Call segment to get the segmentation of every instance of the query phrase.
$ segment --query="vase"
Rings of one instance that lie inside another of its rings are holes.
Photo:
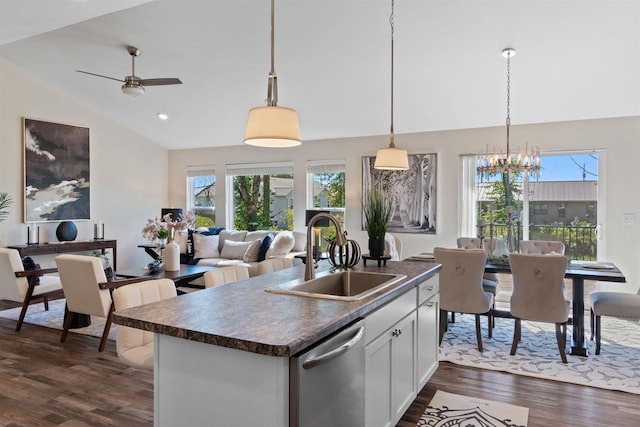
[[[163,252],[163,259],[165,271],[180,271],[180,249],[177,243],[173,240],[167,244]]]
[[[158,246],[161,248],[165,248],[167,244],[167,238],[158,238]]]
[[[76,239],[78,231],[76,226],[73,222],[69,221],[62,221],[56,229],[56,236],[59,241],[72,241]]]
[[[379,258],[384,256],[385,248],[385,239],[383,238],[371,239],[370,237],[369,242],[369,255],[374,258]]]

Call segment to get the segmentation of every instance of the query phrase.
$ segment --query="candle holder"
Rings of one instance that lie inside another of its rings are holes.
[[[27,245],[38,245],[39,243],[39,226],[35,225],[31,226],[27,226]]]
[[[94,223],[94,240],[104,240],[104,223],[103,223],[97,222],[99,223]]]

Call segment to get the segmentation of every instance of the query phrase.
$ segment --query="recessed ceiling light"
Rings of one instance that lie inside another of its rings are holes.
[[[167,114],[163,113],[158,113],[157,115],[159,119],[164,121],[167,120],[168,120],[169,116]]]

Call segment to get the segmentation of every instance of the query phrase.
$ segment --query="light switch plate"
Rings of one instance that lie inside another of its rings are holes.
[[[635,214],[631,213],[624,213],[626,214],[622,214],[622,224],[627,225],[633,225],[635,222]]]

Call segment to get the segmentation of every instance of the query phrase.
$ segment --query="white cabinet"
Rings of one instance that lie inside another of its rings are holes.
[[[366,318],[367,343],[365,347],[366,369],[365,405],[367,426],[394,426],[414,399],[417,391],[416,357],[417,351],[416,343],[417,331],[416,297],[416,290],[413,289],[376,312]],[[382,333],[374,337],[382,324],[387,326]]]
[[[434,373],[438,366],[438,333],[439,321],[438,323],[439,309],[438,276],[435,276],[418,286],[417,330],[417,362],[418,390],[421,390]]]

